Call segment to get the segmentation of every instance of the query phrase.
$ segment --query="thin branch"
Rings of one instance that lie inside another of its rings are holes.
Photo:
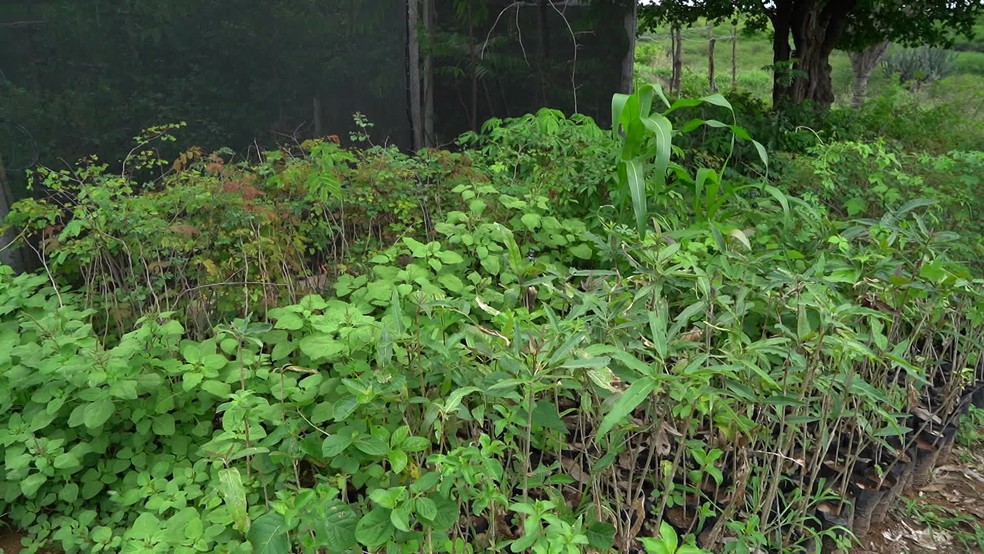
[[[55,293],[58,299],[60,308],[65,306],[57,284],[49,267],[46,262],[45,255],[31,244],[30,241],[25,241],[25,244],[34,251],[43,266]],[[43,251],[43,244],[42,249]]]
[[[516,25],[519,32],[519,43],[524,59],[529,67],[530,66],[526,51],[522,39],[522,34],[519,21],[520,9],[523,3],[517,0],[500,11],[488,32],[480,53],[479,58],[484,60],[485,51],[491,39],[491,37],[502,16],[509,10],[515,7],[516,9]]]
[[[558,13],[564,22],[570,34],[574,48],[574,52],[572,61],[571,76],[571,82],[573,98],[574,103],[573,108],[574,113],[578,113],[577,87],[576,84],[577,57],[578,45],[576,35],[565,14],[560,10],[557,7],[554,0],[550,0],[549,3],[552,8]]]

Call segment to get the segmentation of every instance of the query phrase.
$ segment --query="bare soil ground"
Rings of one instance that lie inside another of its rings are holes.
[[[978,443],[974,448],[955,447],[949,459],[934,470],[934,482],[920,489],[910,490],[899,498],[888,519],[881,525],[874,526],[859,546],[851,551],[861,554],[920,554],[924,553],[955,554],[984,553],[984,445]]]

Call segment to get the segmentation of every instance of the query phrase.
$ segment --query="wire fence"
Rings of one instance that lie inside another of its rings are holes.
[[[20,172],[32,167],[38,162],[39,152],[37,144],[32,134],[23,126],[13,121],[0,118],[0,166],[8,172]]]

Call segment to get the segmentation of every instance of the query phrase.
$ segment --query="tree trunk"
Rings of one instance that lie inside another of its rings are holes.
[[[680,27],[676,26],[671,30],[672,42],[672,52],[671,56],[672,72],[670,87],[671,91],[677,95],[680,94],[682,75],[682,35]]]
[[[773,107],[780,107],[788,93],[791,68],[789,64],[792,57],[792,51],[789,44],[791,15],[792,7],[790,2],[778,2],[774,13],[770,14],[774,28],[773,43]]]
[[[423,145],[429,147],[434,145],[436,141],[434,130],[434,121],[433,58],[430,45],[432,38],[431,34],[434,26],[434,20],[432,0],[423,0],[422,9],[423,24],[428,43],[428,47],[423,62],[423,120],[424,136]]]
[[[15,271],[19,273],[26,270],[20,249],[10,246],[16,235],[15,231],[12,229],[0,236],[0,263],[12,267]],[[13,201],[13,196],[10,190],[8,182],[6,178],[6,171],[2,157],[0,157],[0,221],[6,218],[9,212],[9,208]]]
[[[622,62],[622,74],[620,92],[628,94],[632,91],[634,76],[634,60],[637,36],[637,6],[633,5],[632,9],[626,12],[624,19],[624,25],[629,41],[628,50],[625,55]]]
[[[820,0],[781,0],[776,2],[776,8],[770,15],[774,29],[774,63],[775,67],[773,96],[774,106],[795,105],[810,101],[816,109],[827,109],[834,102],[834,96],[829,58],[847,25],[849,13],[857,6],[857,0],[847,0],[824,2]],[[788,44],[790,35],[796,51],[791,51]]]
[[[422,120],[421,84],[418,27],[420,23],[418,0],[409,0],[407,4],[408,54],[408,65],[407,69],[408,75],[409,116],[411,128],[411,149],[418,152],[424,145],[424,132]]]
[[[882,58],[888,49],[891,43],[888,40],[872,45],[860,52],[848,52],[852,65],[854,79],[853,90],[852,106],[857,108],[861,106],[866,98],[868,82],[871,74]]]

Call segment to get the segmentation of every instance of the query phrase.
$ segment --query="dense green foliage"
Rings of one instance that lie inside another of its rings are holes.
[[[18,203],[7,222],[39,240],[49,272],[16,276],[0,267],[0,514],[31,533],[33,549],[50,540],[68,552],[488,552],[573,553],[587,551],[699,552],[695,541],[714,552],[807,551],[823,538],[847,542],[851,537],[818,526],[816,506],[845,496],[848,481],[821,472],[826,462],[879,471],[917,424],[908,415],[916,407],[949,419],[980,358],[984,312],[980,275],[969,265],[981,248],[972,179],[980,179],[980,153],[898,156],[886,144],[855,141],[805,145],[809,154],[765,158],[722,96],[659,107],[661,92],[652,87],[615,101],[617,134],[549,109],[517,119],[495,120],[461,139],[463,152],[428,151],[412,157],[384,147],[342,149],[330,141],[269,153],[253,165],[193,149],[164,165],[148,146],[174,129],[161,128],[144,135],[121,174],[89,161],[67,171],[41,170],[48,197]],[[766,181],[766,162],[780,180]]]

